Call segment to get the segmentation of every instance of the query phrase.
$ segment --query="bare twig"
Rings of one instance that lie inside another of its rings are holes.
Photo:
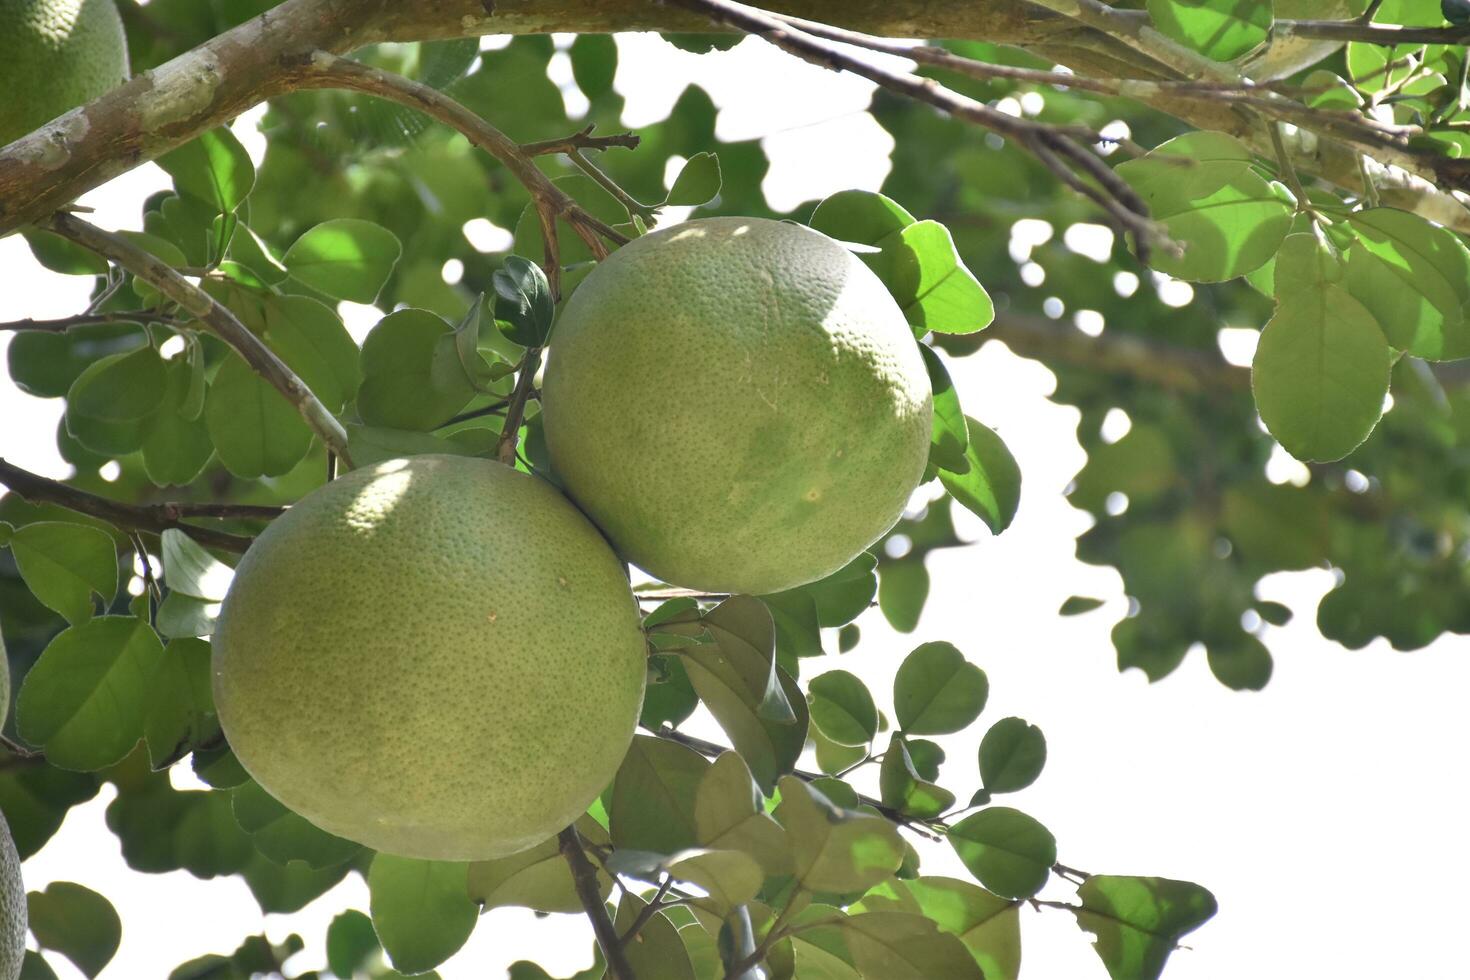
[[[275,388],[297,411],[328,448],[351,466],[346,430],[293,370],[227,309],[168,265],[123,237],[103,230],[69,213],[57,212],[45,223],[47,228],[121,266],[200,320],[236,351],[254,371]]]
[[[645,219],[652,225],[660,209],[660,205],[646,205],[636,199],[599,167],[583,155],[580,151],[574,149],[565,153],[575,166],[605,189],[632,215],[636,215]]]
[[[626,931],[619,937],[618,942],[620,946],[625,947],[638,936],[641,931],[653,917],[664,905],[663,900],[673,885],[673,877],[666,874],[653,896],[645,905]]]
[[[196,505],[166,503],[143,505],[131,505],[108,499],[29,472],[0,459],[0,483],[28,501],[52,503],[73,511],[102,519],[122,529],[158,533],[171,528],[182,530],[201,545],[237,553],[244,552],[252,542],[252,538],[185,523],[181,518]],[[203,516],[261,516],[212,513]],[[208,505],[218,509],[225,505]]]
[[[64,333],[74,328],[125,323],[156,323],[173,327],[181,326],[191,321],[171,314],[155,311],[133,310],[110,313],[89,313],[55,319],[38,320],[29,318],[16,321],[0,323],[0,331]]]
[[[622,133],[606,136],[593,136],[594,124],[590,124],[583,129],[567,137],[524,144],[519,145],[521,152],[528,156],[564,154],[580,150],[604,150],[615,147],[635,149],[642,139],[634,133]]]
[[[1168,241],[1166,234],[1149,218],[1147,206],[1134,190],[1091,151],[1077,143],[1074,132],[1064,132],[1045,124],[1018,118],[947,89],[934,80],[878,67],[759,9],[725,0],[664,0],[670,4],[706,15],[714,22],[753,34],[804,60],[834,70],[845,70],[866,78],[891,91],[934,107],[1011,139],[1042,161],[1058,178],[1099,205],[1135,238],[1141,258],[1146,259],[1151,243]],[[1091,134],[1091,140],[1104,141],[1100,134]]]
[[[507,465],[515,466],[519,434],[525,410],[541,360],[541,347],[532,347],[525,351],[516,384],[506,409],[505,419],[497,446],[497,458]]]
[[[592,925],[597,943],[607,964],[608,976],[613,980],[637,980],[599,893],[596,869],[587,858],[581,837],[574,825],[570,825],[559,833],[560,851],[570,868],[576,892]]]
[[[1270,120],[1263,120],[1263,125],[1267,128],[1276,156],[1279,167],[1288,187],[1296,199],[1298,210],[1309,208],[1309,204],[1306,193],[1283,141],[1280,131],[1280,123]]]
[[[292,80],[296,88],[338,88],[361,92],[416,109],[465,135],[473,144],[502,162],[529,192],[546,225],[548,216],[563,219],[595,253],[607,250],[598,235],[622,245],[629,239],[583,209],[536,166],[532,155],[476,113],[436,89],[392,73],[318,49],[299,69]]]

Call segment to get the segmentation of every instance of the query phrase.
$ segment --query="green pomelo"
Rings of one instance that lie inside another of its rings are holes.
[[[123,26],[113,0],[0,0],[0,146],[13,141],[77,106],[87,103],[128,78],[128,58]]]
[[[24,958],[28,920],[25,888],[22,880],[20,859],[5,817],[0,813],[0,980],[16,980],[20,977]]]
[[[219,721],[245,770],[282,803],[331,833],[398,856],[443,860],[477,860],[503,856],[539,843],[571,823],[609,783],[627,748],[640,711],[646,672],[646,643],[623,567],[593,525],[547,483],[495,462],[453,456],[418,456],[359,469],[311,493],[268,527],[242,559],[221,610],[214,639],[214,688]]]
[[[553,333],[543,392],[546,437],[554,469],[571,494],[626,558],[667,582],[712,592],[769,593],[811,582],[841,568],[893,526],[923,475],[930,439],[932,400],[925,365],[903,314],[878,278],[842,245],[806,227],[764,219],[716,218],[694,221],[638,238],[601,263],[571,295]]]

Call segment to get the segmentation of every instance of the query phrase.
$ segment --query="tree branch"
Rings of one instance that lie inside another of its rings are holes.
[[[1011,139],[1033,154],[1061,181],[1099,205],[1124,228],[1133,233],[1140,257],[1145,260],[1152,243],[1167,242],[1167,235],[1149,218],[1147,206],[1134,190],[1089,149],[1077,143],[1077,136],[1098,143],[1105,138],[1093,131],[1068,130],[1011,116],[950,90],[929,79],[884,69],[856,57],[763,11],[727,0],[664,0],[674,5],[703,13],[715,22],[751,33],[804,60],[834,70],[845,70],[866,78],[891,91],[926,104]]]
[[[173,327],[184,326],[189,320],[157,311],[132,310],[109,313],[90,313],[55,319],[39,320],[29,318],[20,320],[0,323],[0,331],[64,333],[72,329],[80,327],[126,323],[156,323]]]
[[[327,448],[352,467],[346,431],[295,372],[227,309],[168,265],[123,237],[103,230],[69,213],[57,212],[44,224],[47,228],[119,265],[203,322],[236,351],[250,367],[281,394],[300,414],[310,429],[320,437]]]
[[[642,139],[634,133],[623,133],[606,136],[593,136],[594,125],[590,125],[570,136],[557,139],[521,144],[520,149],[523,154],[533,157],[541,155],[566,154],[579,150],[604,150],[615,147],[636,149]]]
[[[201,545],[235,553],[243,553],[253,543],[251,537],[201,527],[183,522],[185,516],[270,518],[279,515],[281,508],[250,507],[243,505],[198,505],[179,503],[131,505],[108,499],[29,472],[0,459],[0,483],[28,501],[52,503],[73,511],[102,519],[122,529],[158,533],[168,529],[180,529]]]
[[[607,964],[608,974],[611,980],[636,980],[598,889],[596,869],[587,858],[580,835],[574,825],[569,825],[558,834],[560,851],[570,868],[576,892],[592,925],[597,943]]]
[[[525,351],[515,387],[506,408],[505,419],[497,446],[497,459],[506,465],[515,466],[520,428],[522,424],[526,407],[534,384],[535,375],[540,366],[542,353],[541,347],[531,347]]]

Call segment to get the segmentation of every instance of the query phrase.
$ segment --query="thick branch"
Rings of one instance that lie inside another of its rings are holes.
[[[252,538],[185,523],[181,518],[188,516],[272,517],[279,513],[280,508],[248,508],[241,505],[203,505],[208,511],[197,505],[170,503],[131,505],[108,499],[29,472],[0,459],[0,483],[28,501],[52,503],[73,511],[102,519],[122,529],[158,533],[171,528],[182,530],[201,545],[241,554],[252,544]]]
[[[231,312],[164,262],[122,237],[98,228],[69,213],[58,212],[45,223],[49,229],[119,265],[203,322],[238,353],[254,371],[275,388],[300,414],[310,429],[319,436],[329,450],[351,466],[346,430],[293,371]]]
[[[560,831],[558,839],[561,853],[569,865],[577,894],[592,925],[597,943],[607,964],[608,976],[613,980],[637,980],[628,962],[622,945],[599,892],[596,869],[587,858],[580,835],[573,824]]]

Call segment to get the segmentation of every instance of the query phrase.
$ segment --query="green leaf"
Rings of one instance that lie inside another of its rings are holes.
[[[983,971],[986,980],[1018,980],[1021,955],[1018,901],[1003,899],[971,883],[952,878],[935,876],[906,881],[891,879],[876,886],[851,908],[852,912],[902,911],[927,916],[941,931],[959,937]]]
[[[899,980],[987,980],[980,966],[959,938],[938,928],[937,924],[925,915],[904,911],[870,911],[840,918],[831,924],[803,931],[800,937],[803,943],[820,948],[855,970],[855,976]]]
[[[1147,8],[1153,24],[1161,33],[1216,61],[1233,61],[1267,41],[1273,22],[1272,4],[1267,0],[1148,0]]]
[[[176,761],[189,750],[219,734],[211,690],[211,649],[209,643],[193,638],[172,639],[164,649],[151,683],[145,707],[144,735],[152,768],[158,770]]]
[[[820,627],[815,600],[810,593],[799,588],[781,593],[759,596],[771,615],[775,627],[777,661],[795,675],[799,658],[821,656],[824,652],[821,641]]]
[[[366,337],[361,354],[362,382],[358,395],[358,411],[367,425],[410,430],[428,430],[440,425],[462,409],[477,392],[461,365],[452,326],[434,313],[416,309],[403,309],[385,316]]]
[[[238,356],[231,352],[220,367],[209,388],[205,406],[205,418],[209,433],[221,461],[230,472],[243,479],[255,479],[265,476],[280,476],[290,471],[305,456],[311,445],[312,433],[293,406],[274,388],[262,379]]]
[[[1324,285],[1283,300],[1261,335],[1252,366],[1252,385],[1259,413],[1268,430],[1289,453],[1301,460],[1331,461],[1343,458],[1365,440],[1378,421],[1389,386],[1392,353],[1372,314],[1340,286]]]
[[[921,819],[933,819],[948,811],[955,803],[954,794],[930,781],[921,777],[902,734],[894,732],[880,767],[880,786],[883,803],[908,815]]]
[[[879,193],[857,190],[849,190],[836,193],[821,201],[814,210],[809,221],[810,227],[838,241],[880,248],[894,240],[903,229],[915,223],[916,219],[899,204]]]
[[[967,420],[962,411],[958,395],[942,360],[928,345],[919,344],[923,356],[933,392],[933,420],[929,459],[932,466],[957,473],[966,473],[971,466],[965,454],[969,444]]]
[[[0,774],[0,809],[9,827],[19,855],[23,861],[37,852],[57,831],[70,808],[95,796],[99,786],[97,778],[89,774],[68,771],[49,765],[15,769]]]
[[[697,752],[668,740],[639,734],[635,736],[614,780],[608,811],[612,841],[615,848],[670,853],[701,844],[695,825],[695,798],[702,778],[711,765]]]
[[[1019,506],[1022,476],[1018,464],[1000,437],[992,430],[972,418],[965,417],[969,445],[964,450],[965,468],[958,471],[941,468],[939,474],[942,485],[959,502],[983,520],[993,533],[999,534],[1009,527]]]
[[[698,784],[693,815],[697,840],[706,847],[727,850],[735,850],[750,854],[771,875],[785,874],[790,871],[791,861],[785,831],[764,810],[759,792],[747,765],[737,752],[723,752],[704,772]]]
[[[649,677],[639,721],[640,726],[656,731],[665,724],[672,728],[684,722],[698,706],[699,700],[687,673],[678,656],[664,655],[652,655],[649,661]]]
[[[509,339],[524,347],[539,347],[544,345],[551,330],[555,307],[548,281],[539,265],[519,255],[509,255],[492,276],[492,285],[495,293],[494,318],[507,324],[503,329]]]
[[[1092,597],[1078,596],[1069,596],[1058,609],[1058,616],[1072,616],[1081,615],[1096,610],[1105,604],[1105,600]]]
[[[964,819],[950,828],[948,839],[968,870],[989,890],[1005,898],[1025,898],[1034,895],[1046,882],[1056,858],[1056,842],[1051,833],[1032,817],[1013,809],[999,806],[987,808]]]
[[[270,295],[265,297],[242,318],[281,359],[296,372],[329,411],[338,412],[356,393],[361,379],[358,347],[333,308],[311,297]]]
[[[155,163],[173,178],[174,187],[182,195],[189,195],[210,205],[220,212],[233,212],[247,197],[254,185],[255,170],[247,152],[226,125],[204,133],[178,148],[159,157]]]
[[[121,320],[115,323],[86,327],[76,327],[62,334],[39,331],[22,331],[13,335],[7,351],[7,360],[11,380],[26,393],[47,398],[64,396],[84,370],[103,357],[136,349],[147,344],[147,338],[139,323]]]
[[[467,893],[467,864],[410,859],[381,853],[374,857],[367,876],[372,924],[395,969],[405,973],[417,973],[432,969],[459,949],[472,933],[479,910]]]
[[[809,684],[811,718],[826,737],[839,744],[849,746],[866,746],[876,736],[878,725],[878,711],[870,693],[859,677],[845,670],[833,670],[812,679]]]
[[[238,225],[229,245],[228,256],[247,268],[268,285],[277,286],[290,275],[271,247],[247,225],[242,222]]]
[[[781,802],[776,814],[786,830],[791,843],[796,884],[810,891],[843,893],[866,889],[892,874],[899,867],[904,855],[903,844],[895,826],[883,817],[837,808],[821,793],[796,777],[787,775],[779,780]]]
[[[889,240],[873,265],[903,311],[908,322],[921,334],[928,331],[952,334],[966,334],[984,329],[994,318],[994,306],[987,292],[962,261],[948,228],[936,221],[924,220],[904,227],[894,240]]]
[[[979,751],[979,766],[982,782],[990,793],[1016,792],[1032,784],[1043,769],[1046,758],[1046,741],[1040,729],[1016,717],[1008,717],[994,724],[983,737]]]
[[[878,597],[880,609],[891,626],[899,632],[908,633],[915,629],[928,595],[930,580],[922,557],[915,557],[884,561],[880,567]]]
[[[840,627],[850,622],[868,609],[877,591],[876,558],[867,551],[858,554],[848,565],[822,579],[790,591],[809,595],[815,606],[818,624],[825,628]]]
[[[122,422],[143,419],[157,410],[163,400],[166,384],[164,362],[152,346],[144,346],[135,350],[102,358],[82,372],[68,392],[68,411],[73,414],[107,422]]]
[[[468,895],[486,910],[499,907],[524,907],[545,913],[581,913],[583,909],[557,838],[553,837],[526,850],[503,858],[472,863],[468,872]],[[608,832],[592,818],[584,815],[576,821],[577,830],[585,840],[594,845],[606,848],[610,843]],[[600,897],[605,901],[612,889],[612,878],[599,866],[597,876]]]
[[[165,362],[165,387],[163,399],[157,410],[146,421],[142,445],[144,468],[150,480],[159,485],[186,485],[196,478],[215,453],[206,426],[201,417],[205,390],[202,359],[197,365],[184,358],[175,358]],[[198,344],[193,344],[190,350],[199,350]]]
[[[1466,317],[1466,305],[1470,298],[1470,254],[1454,234],[1411,213],[1381,206],[1351,214],[1348,221],[1357,238],[1349,250],[1343,286],[1371,313],[1388,341],[1396,348],[1430,360],[1470,357],[1470,324]]]
[[[363,303],[373,303],[401,255],[401,245],[393,233],[373,222],[350,218],[339,218],[322,222],[302,234],[287,250],[282,261],[293,278],[333,298]]]
[[[235,788],[231,795],[234,815],[243,830],[251,836],[256,847],[265,857],[279,864],[300,860],[313,869],[323,869],[341,864],[361,851],[361,845],[335,836],[320,829],[279,802],[252,779]]]
[[[17,980],[58,980],[57,975],[39,952],[26,949],[24,953],[24,957]]]
[[[6,543],[10,548],[23,581],[38,601],[60,614],[73,626],[85,622],[94,614],[93,595],[99,596],[105,607],[111,603],[118,589],[118,559],[112,538],[101,530],[85,525],[61,522],[38,522],[15,529]]]
[[[632,975],[641,980],[695,980],[694,970],[678,930],[663,912],[655,912],[650,920],[645,923],[635,940],[627,944],[624,950]],[[614,929],[620,936],[629,930],[647,903],[630,892],[624,892],[616,913]]]
[[[1080,927],[1096,936],[1094,946],[1113,980],[1157,980],[1180,938],[1200,926],[1217,912],[1217,904],[1211,892],[1193,883],[1157,877],[1091,876],[1077,890],[1083,908],[1075,913]]]
[[[683,663],[694,688],[754,772],[759,783],[769,791],[780,773],[791,771],[804,746],[808,721],[805,702],[793,680],[774,663],[775,630],[768,610],[759,600],[748,596],[732,596],[704,616],[704,624],[716,642],[691,647],[683,653]]]
[[[184,252],[173,242],[154,234],[121,229],[117,234],[164,263],[176,269],[189,264]],[[132,281],[132,286],[140,301],[146,306],[151,306],[161,303],[162,297],[152,286],[134,277]]]
[[[103,896],[81,885],[66,881],[54,881],[41,892],[30,891],[26,899],[29,928],[41,948],[58,952],[70,959],[86,977],[96,977],[116,953],[121,940],[121,922],[112,904]]]
[[[164,648],[148,623],[134,617],[104,616],[62,631],[48,645],[21,685],[16,710],[18,732],[28,743],[44,748],[49,764],[85,772],[104,768],[122,759],[144,734],[145,705]]]
[[[106,276],[110,267],[107,261],[96,253],[57,234],[32,227],[24,229],[20,232],[38,263],[48,270],[62,274]]]
[[[355,978],[367,965],[380,946],[370,918],[366,914],[354,909],[347,909],[333,918],[327,930],[326,941],[328,967],[334,976],[341,978]]]
[[[164,583],[169,589],[197,598],[218,601],[222,600],[233,578],[234,570],[189,538],[185,531],[170,527],[160,534]]]
[[[976,719],[984,707],[988,694],[988,679],[979,667],[965,660],[963,654],[950,643],[940,641],[922,644],[909,654],[897,672],[894,683],[894,704],[899,726],[906,735],[945,734],[960,731]]]
[[[1261,690],[1267,685],[1273,671],[1273,659],[1268,649],[1258,638],[1248,633],[1241,631],[1227,637],[1211,638],[1207,645],[1208,663],[1211,671],[1220,682],[1233,690]]]
[[[722,179],[719,161],[715,154],[707,152],[697,152],[687,160],[675,180],[664,203],[674,206],[699,206],[710,202],[720,193]]]
[[[1265,180],[1251,169],[1252,154],[1237,140],[1223,133],[1193,132],[1165,142],[1144,157],[1118,165],[1117,171],[1148,204],[1152,218],[1163,223],[1170,237],[1185,248],[1182,258],[1160,252],[1153,255],[1154,268],[1180,279],[1206,282],[1230,280],[1262,265],[1276,253],[1290,229],[1295,207],[1285,187]]]
[[[609,192],[592,179],[581,173],[553,179],[553,183],[595,217],[610,225],[627,221],[627,211]],[[535,203],[530,201],[522,211],[513,230],[515,254],[537,261],[544,259],[544,237]],[[594,257],[588,247],[562,218],[558,218],[557,225],[561,262],[564,268],[594,261]],[[571,294],[570,276],[565,276],[563,284],[563,297]]]

